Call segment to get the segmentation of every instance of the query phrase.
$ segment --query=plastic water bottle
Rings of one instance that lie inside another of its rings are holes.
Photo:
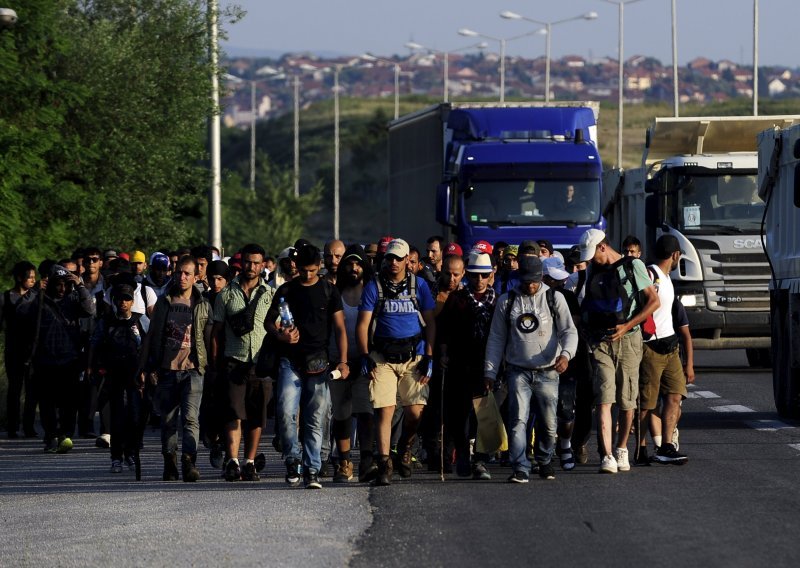
[[[281,327],[285,329],[293,327],[294,323],[293,316],[291,312],[288,304],[284,298],[280,298],[279,307],[279,311],[281,323]]]

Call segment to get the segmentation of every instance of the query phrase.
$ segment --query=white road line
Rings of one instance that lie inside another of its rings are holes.
[[[716,399],[721,397],[715,393],[711,391],[692,391],[687,393],[687,398],[702,399]]]
[[[800,451],[800,444],[789,444],[789,448],[790,447],[796,450]]]
[[[778,430],[787,429],[794,429],[795,427],[778,420],[756,420],[744,422],[750,427],[759,431],[769,431],[773,432]]]
[[[717,412],[728,413],[737,413],[754,412],[756,411],[746,406],[740,405],[724,405],[722,406],[710,407],[710,409]]]

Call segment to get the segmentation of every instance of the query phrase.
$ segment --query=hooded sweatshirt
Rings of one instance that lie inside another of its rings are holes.
[[[555,322],[547,302],[546,293],[548,286],[542,283],[534,296],[524,295],[518,285],[513,305],[509,307],[509,294],[503,294],[499,299],[493,316],[487,344],[484,368],[484,377],[495,380],[504,359],[508,364],[521,368],[533,370],[552,367],[560,354],[570,360],[576,352],[578,344],[578,333],[571,316],[564,296],[558,292],[554,293],[555,307]],[[506,314],[510,311],[510,317]]]

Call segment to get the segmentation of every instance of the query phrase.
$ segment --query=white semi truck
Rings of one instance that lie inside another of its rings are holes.
[[[678,267],[672,274],[676,294],[687,310],[695,349],[745,348],[750,366],[765,367],[770,365],[769,283],[770,271],[761,243],[760,230],[764,207],[757,190],[758,161],[756,138],[759,132],[775,126],[783,127],[800,122],[800,116],[764,116],[760,117],[701,117],[657,118],[648,130],[641,168],[610,171],[605,173],[603,210],[612,244],[616,246],[629,234],[642,240],[645,256],[660,235],[666,233],[676,236],[684,253]]]
[[[782,129],[774,128],[765,131],[758,136],[759,166],[759,195],[765,201],[764,234],[762,240],[772,273],[770,288],[773,389],[776,408],[781,416],[788,418],[800,418],[800,125]]]

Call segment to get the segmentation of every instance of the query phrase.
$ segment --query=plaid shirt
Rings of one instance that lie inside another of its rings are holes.
[[[254,297],[259,287],[264,289],[255,311],[255,323],[252,331],[240,337],[235,336],[229,325],[225,325],[225,343],[224,356],[243,362],[256,362],[266,334],[265,323],[266,317],[274,295],[274,289],[266,284],[263,279],[259,279],[259,284],[251,290],[250,298]],[[215,322],[223,323],[231,316],[244,310],[247,304],[244,293],[239,283],[239,278],[235,277],[218,295],[214,305],[213,318]]]

